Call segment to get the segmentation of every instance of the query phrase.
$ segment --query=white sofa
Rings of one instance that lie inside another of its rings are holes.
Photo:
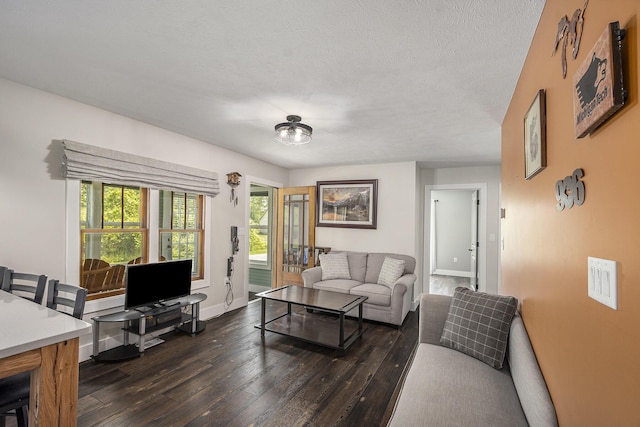
[[[345,278],[322,280],[322,266],[315,267],[305,270],[302,274],[305,287],[369,297],[363,305],[363,315],[365,319],[401,326],[410,309],[413,296],[413,289],[416,278],[414,273],[416,262],[412,256],[389,253],[371,253],[344,251],[332,251],[331,254],[342,253],[346,252],[350,279]],[[404,273],[390,286],[383,285],[378,283],[379,275],[386,257],[404,261]],[[357,315],[357,311],[349,314]]]

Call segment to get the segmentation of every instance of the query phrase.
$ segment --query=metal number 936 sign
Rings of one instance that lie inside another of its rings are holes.
[[[579,206],[583,204],[585,199],[585,187],[584,182],[579,179],[584,178],[584,173],[582,169],[575,169],[571,176],[567,176],[563,179],[557,181],[555,187],[556,197],[557,203],[556,207],[559,212],[566,208],[569,209],[575,205]]]

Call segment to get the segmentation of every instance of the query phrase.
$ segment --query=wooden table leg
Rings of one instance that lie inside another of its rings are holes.
[[[68,340],[41,348],[41,366],[33,370],[31,376],[31,386],[29,410],[29,425],[33,427],[41,426],[45,427],[54,426],[69,426],[73,427],[77,425],[78,384],[79,376],[78,354],[79,348],[79,338]]]

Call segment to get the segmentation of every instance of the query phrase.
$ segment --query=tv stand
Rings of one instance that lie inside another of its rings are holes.
[[[142,309],[127,310],[93,318],[93,353],[92,358],[96,361],[120,361],[140,357],[149,346],[145,344],[145,336],[155,331],[174,326],[177,329],[193,336],[205,329],[205,323],[199,320],[199,304],[206,299],[206,294],[197,293],[168,301],[163,304]],[[123,345],[103,352],[99,352],[99,330],[102,322],[123,322]],[[129,337],[130,333],[138,336],[138,344],[129,344]],[[191,314],[182,313],[181,308],[191,306]]]
[[[179,304],[179,302],[174,300],[170,300],[172,301],[164,301],[159,303],[159,306],[162,307],[173,307]]]

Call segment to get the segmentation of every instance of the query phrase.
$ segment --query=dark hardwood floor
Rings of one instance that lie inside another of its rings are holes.
[[[116,363],[83,362],[80,367],[78,426],[384,426],[389,419],[397,397],[399,383],[416,346],[418,335],[418,312],[410,312],[402,328],[365,321],[368,331],[341,356],[338,351],[309,344],[267,332],[263,343],[258,329],[253,328],[260,318],[260,303],[252,303],[247,307],[208,321],[205,331],[195,337],[173,332],[163,335],[166,342],[149,349],[142,358]]]

